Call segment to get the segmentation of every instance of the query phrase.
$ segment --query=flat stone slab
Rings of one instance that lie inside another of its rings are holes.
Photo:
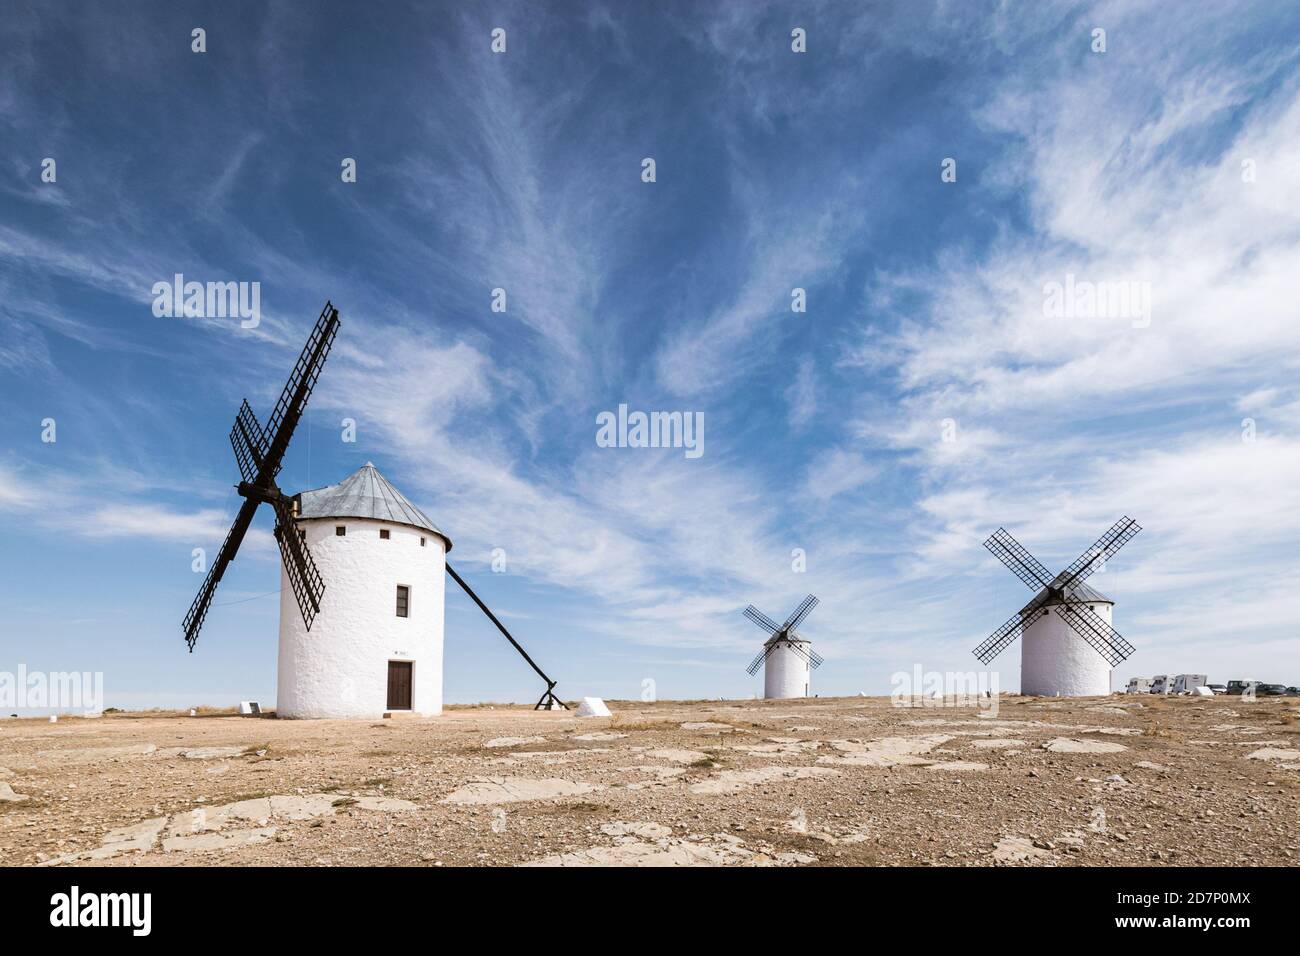
[[[999,863],[1042,862],[1052,859],[1051,851],[1035,846],[1032,841],[1026,838],[1014,836],[1006,836],[999,840],[993,851],[993,859]]]
[[[764,783],[791,780],[799,780],[839,775],[838,771],[820,767],[765,767],[752,770],[736,771],[723,771],[715,776],[690,786],[689,791],[694,794],[722,795],[736,793]]]
[[[663,748],[646,751],[645,756],[650,758],[688,765],[711,759],[706,753],[689,749]]]
[[[11,785],[5,782],[0,782],[0,802],[8,802],[12,803],[25,801],[29,799],[28,795],[19,794],[14,791]]]
[[[1266,747],[1257,750],[1247,755],[1247,759],[1266,760],[1275,760],[1293,762],[1300,761],[1300,750]]]
[[[572,739],[584,741],[606,741],[625,738],[629,735],[623,733],[605,731],[599,731],[577,735]]]
[[[820,745],[819,741],[788,740],[781,742],[769,742],[754,744],[734,744],[731,749],[758,755],[779,756],[799,756],[809,751],[817,749]]]
[[[735,732],[737,728],[729,724],[720,723],[711,721],[697,721],[695,722],[685,722],[680,725],[681,729],[686,730],[718,733]]]
[[[924,735],[883,738],[879,740],[866,742],[833,740],[829,743],[834,749],[841,752],[842,756],[822,756],[817,759],[818,764],[833,764],[882,768],[901,765],[923,765],[935,762],[922,755],[956,738],[947,734]]]
[[[991,738],[987,739],[979,739],[971,741],[971,745],[977,748],[990,749],[1005,749],[1010,748],[1023,747],[1027,745],[1026,741],[1012,738]]]
[[[304,795],[279,795],[193,809],[167,817],[152,818],[107,832],[99,848],[58,856],[39,865],[48,866],[91,860],[109,859],[129,852],[148,852],[160,845],[163,852],[186,852],[229,849],[268,841],[278,832],[270,823],[305,820],[333,814],[340,808],[351,807],[374,811],[405,812],[418,809],[418,805],[406,800],[367,796],[349,797],[338,794],[319,793]]]
[[[152,754],[158,749],[154,743],[113,747],[48,750],[37,752],[36,757],[55,759],[62,763],[86,763],[123,757]]]
[[[1125,745],[1106,741],[1081,740],[1072,738],[1058,737],[1042,745],[1045,750],[1057,753],[1114,753],[1124,751],[1128,749]]]
[[[490,777],[470,781],[447,796],[440,802],[451,804],[494,804],[551,799],[589,793],[604,788],[600,786],[557,778]]]
[[[614,822],[616,823],[605,824],[600,827],[601,832],[610,836],[631,836],[649,839],[666,839],[671,837],[673,832],[671,827],[652,822],[642,823],[636,823]]]
[[[188,852],[235,849],[239,847],[264,843],[273,838],[278,830],[274,827],[264,827],[223,832],[219,831],[206,832],[191,836],[167,837],[162,840],[162,848],[164,852]]]

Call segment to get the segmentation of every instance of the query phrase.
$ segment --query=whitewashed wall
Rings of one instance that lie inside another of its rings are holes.
[[[1107,661],[1066,623],[1053,605],[1048,608],[1048,614],[1036,620],[1021,637],[1021,693],[1028,695],[1060,696],[1067,697],[1108,695],[1111,691],[1111,668]],[[1099,617],[1110,624],[1112,613],[1112,604],[1100,602],[1092,605]]]
[[[808,662],[800,655],[794,651],[788,643],[783,642],[778,644],[766,658],[764,677],[764,697],[769,699],[806,697],[810,691],[810,668]],[[804,641],[801,646],[807,649],[809,645]]]
[[[412,660],[412,711],[428,716],[442,711],[445,572],[444,542],[438,535],[407,526],[360,518],[322,518],[299,521],[326,587],[321,610],[308,633],[285,571],[281,568],[280,632],[278,669],[277,714],[282,717],[380,717],[386,711],[388,661]],[[396,585],[411,587],[409,617],[396,617]],[[346,525],[347,534],[336,536],[335,525]],[[380,539],[379,529],[388,528],[390,539]]]

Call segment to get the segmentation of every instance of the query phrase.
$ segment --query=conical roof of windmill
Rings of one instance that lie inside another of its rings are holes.
[[[405,524],[437,534],[444,540],[448,551],[453,547],[450,539],[432,521],[427,515],[407,499],[371,462],[367,463],[337,484],[300,492],[298,517],[307,519],[355,517]]]
[[[1101,603],[1114,604],[1115,601],[1086,583],[1081,582],[1074,585],[1070,590],[1073,597],[1079,600],[1094,603]],[[1062,603],[1058,598],[1048,596],[1048,588],[1041,588],[1029,603],[1032,604],[1040,599],[1044,599],[1044,606],[1054,605]]]
[[[780,633],[774,635],[764,642],[764,646],[784,641],[791,643],[811,643],[810,639],[796,632],[789,632],[788,634]]]

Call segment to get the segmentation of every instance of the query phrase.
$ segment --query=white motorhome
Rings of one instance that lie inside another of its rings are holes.
[[[1169,693],[1170,686],[1168,676],[1166,675],[1156,675],[1151,682],[1150,693],[1154,694],[1165,695]]]
[[[1151,678],[1144,678],[1134,677],[1129,680],[1125,693],[1128,694],[1139,694],[1150,693],[1152,682]]]
[[[1175,678],[1171,693],[1176,694],[1193,694],[1194,688],[1208,685],[1208,675],[1200,674],[1180,674]]]

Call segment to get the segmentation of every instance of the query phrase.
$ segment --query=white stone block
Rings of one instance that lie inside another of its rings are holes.
[[[581,704],[578,709],[577,716],[582,717],[608,717],[613,716],[601,697],[584,697]]]

